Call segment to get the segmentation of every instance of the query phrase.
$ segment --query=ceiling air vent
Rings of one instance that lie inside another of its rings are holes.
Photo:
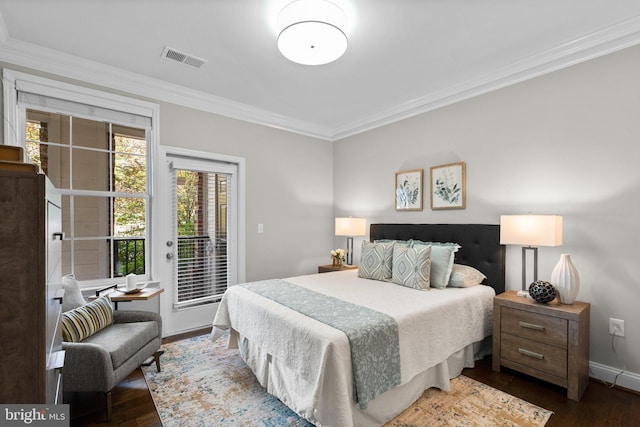
[[[162,54],[162,57],[186,64],[194,67],[199,68],[208,62],[207,60],[188,54],[187,54],[166,46]]]

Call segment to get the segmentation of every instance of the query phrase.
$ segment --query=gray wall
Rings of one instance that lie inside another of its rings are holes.
[[[243,157],[246,159],[246,277],[248,281],[269,278],[315,273],[319,264],[330,263],[329,251],[332,247],[333,219],[332,143],[252,124],[166,103],[160,103],[160,130],[161,144],[177,147]],[[263,224],[265,233],[257,234],[257,224]]]
[[[570,253],[581,277],[581,289],[577,299],[592,303],[590,360],[611,366],[640,373],[640,281],[637,274],[640,237],[640,140],[640,46],[626,50],[355,136],[334,143],[334,215],[366,216],[368,222],[439,223],[499,223],[500,214],[525,213],[543,213],[558,214],[564,216],[564,245],[556,248],[539,248],[539,278],[547,280],[561,253]],[[425,192],[425,209],[420,212],[395,212],[394,207],[394,175],[397,171],[425,168],[425,189],[430,186],[429,167],[458,161],[467,162],[467,208],[463,210],[432,211],[429,206],[429,193]],[[518,289],[521,285],[520,247],[507,247],[507,288]],[[626,337],[615,339],[617,354],[613,354],[608,327],[608,317],[625,319]]]

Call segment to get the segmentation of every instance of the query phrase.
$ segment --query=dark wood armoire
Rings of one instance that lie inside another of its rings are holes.
[[[61,274],[62,233],[60,196],[44,174],[38,173],[11,163],[7,168],[0,167],[0,382],[0,403],[36,404],[41,403],[62,403],[61,369],[64,363],[64,353],[61,347],[61,328],[60,323],[62,295]]]

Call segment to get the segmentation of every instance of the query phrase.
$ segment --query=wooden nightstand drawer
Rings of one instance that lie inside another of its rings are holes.
[[[565,319],[547,316],[507,307],[503,307],[501,315],[501,328],[502,332],[552,345],[559,346],[566,349],[567,345],[567,331],[568,321]]]
[[[546,372],[557,377],[567,379],[567,351],[565,349],[535,341],[503,333],[501,337],[502,344],[501,355],[503,359],[509,360],[531,368]]]
[[[577,301],[570,305],[565,305],[555,301],[545,304],[536,303],[533,299],[518,297],[516,291],[510,290],[494,297],[493,339],[493,352],[492,359],[493,369],[497,371],[503,366],[513,369],[566,388],[568,398],[578,401],[589,383],[589,334],[590,304]]]

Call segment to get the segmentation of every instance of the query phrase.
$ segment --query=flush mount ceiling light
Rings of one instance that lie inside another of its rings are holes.
[[[278,21],[278,28],[280,32],[278,38],[278,47],[281,53],[288,59],[294,62],[305,65],[320,65],[329,63],[341,57],[347,48],[347,37],[345,33],[347,21],[344,13],[337,5],[325,0],[297,0],[286,6],[280,13]]]

